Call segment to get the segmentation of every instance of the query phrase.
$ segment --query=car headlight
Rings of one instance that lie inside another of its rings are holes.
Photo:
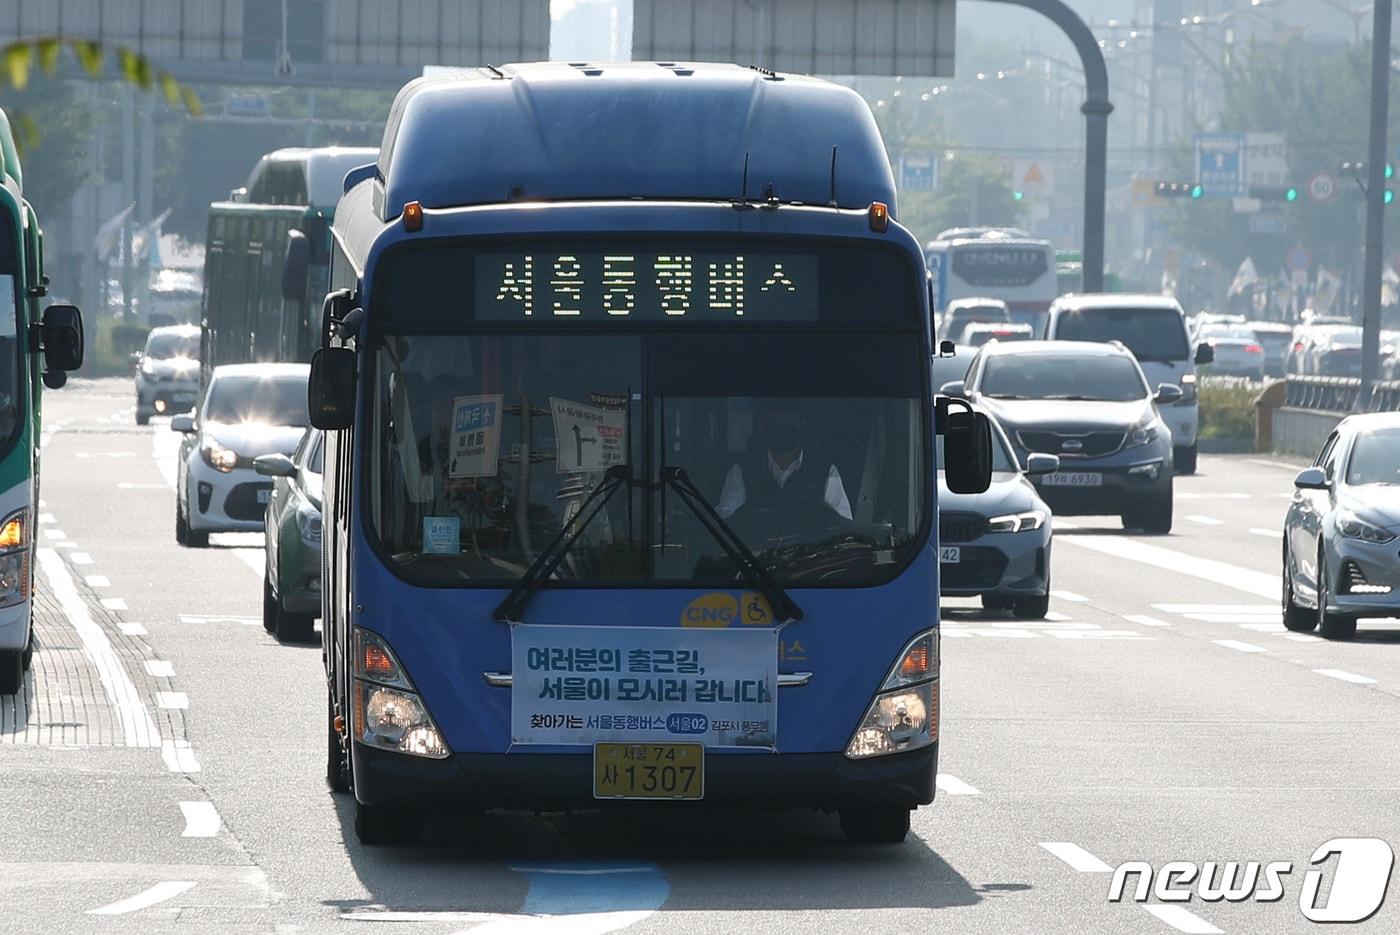
[[[443,759],[450,755],[450,751],[417,692],[384,640],[367,630],[355,628],[355,722],[353,738],[363,745],[389,751],[434,759]]]
[[[1343,536],[1373,543],[1387,543],[1395,538],[1395,534],[1382,529],[1363,520],[1349,512],[1343,512],[1338,515],[1337,522],[1337,529]]]
[[[11,513],[0,526],[0,607],[9,607],[24,602],[29,596],[30,572],[30,531],[29,512],[27,508]]]
[[[1047,518],[1044,512],[1036,510],[993,517],[989,521],[988,532],[1013,532],[1038,530],[1043,526]]]
[[[209,442],[201,450],[203,458],[209,466],[223,473],[230,473],[237,465],[238,457],[236,452],[231,449],[222,446],[214,442]]]
[[[1158,421],[1156,415],[1152,413],[1141,421],[1130,430],[1125,439],[1125,447],[1139,447],[1150,443],[1156,439],[1158,432]]]
[[[1183,392],[1182,398],[1178,401],[1177,405],[1195,400],[1197,388],[1197,378],[1195,373],[1187,373],[1182,375],[1179,384]]]
[[[150,377],[155,373],[155,368],[151,362],[147,361],[142,363],[140,369],[143,375]]]
[[[882,685],[848,744],[845,754],[850,759],[863,759],[919,749],[934,743],[938,739],[939,670],[937,629],[923,632],[909,643]]]
[[[303,541],[309,545],[320,546],[322,539],[322,512],[309,502],[302,498],[297,507],[295,516],[299,532]]]

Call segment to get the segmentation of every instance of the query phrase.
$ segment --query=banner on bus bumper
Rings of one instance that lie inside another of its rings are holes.
[[[711,747],[776,747],[777,631],[773,629],[735,630],[527,625],[512,626],[512,743],[518,744],[590,745],[597,742],[692,741]]]

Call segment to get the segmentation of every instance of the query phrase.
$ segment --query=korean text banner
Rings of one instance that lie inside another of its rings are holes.
[[[512,743],[517,744],[590,745],[597,742],[690,741],[713,747],[776,747],[777,631],[773,629],[734,630],[526,625],[512,626]]]

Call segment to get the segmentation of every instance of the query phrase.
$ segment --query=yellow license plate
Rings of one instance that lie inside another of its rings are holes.
[[[660,799],[679,800],[704,798],[704,746],[698,743],[611,743],[594,744],[594,797],[600,799]]]

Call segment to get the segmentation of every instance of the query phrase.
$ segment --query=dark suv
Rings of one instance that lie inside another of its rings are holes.
[[[1069,341],[1034,341],[987,344],[973,361],[963,382],[944,385],[943,393],[964,396],[993,414],[1008,434],[1024,467],[1031,452],[1058,455],[1061,469],[1032,479],[1041,496],[1057,515],[1121,515],[1124,526],[1155,534],[1170,532],[1173,516],[1172,484],[1173,464],[1172,436],[1156,408],[1180,398],[1181,388],[1166,383],[1151,391],[1136,358],[1122,344]]]

